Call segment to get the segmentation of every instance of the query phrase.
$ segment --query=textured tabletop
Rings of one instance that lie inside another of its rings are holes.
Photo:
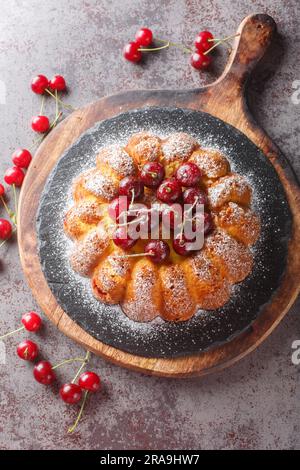
[[[66,100],[77,107],[117,91],[139,88],[191,88],[211,82],[220,75],[226,61],[226,49],[221,47],[210,72],[200,74],[189,66],[189,57],[177,49],[149,55],[145,64],[135,66],[122,60],[122,48],[140,26],[151,26],[156,37],[191,44],[197,31],[210,28],[217,37],[233,34],[241,20],[250,13],[266,12],[277,21],[279,33],[268,55],[253,77],[249,94],[249,105],[256,119],[285,153],[300,178],[299,148],[300,106],[292,97],[300,72],[298,49],[300,38],[300,6],[297,0],[232,1],[228,0],[151,0],[54,0],[50,2],[9,0],[1,3],[0,28],[0,82],[7,89],[0,102],[0,177],[10,164],[10,155],[17,146],[30,147],[33,137],[28,125],[32,116],[38,113],[40,100],[28,90],[31,78],[39,72],[50,76],[60,72],[66,77],[70,90]],[[0,449],[181,449],[300,448],[300,405],[299,396],[300,366],[293,365],[291,360],[293,340],[300,339],[299,300],[273,334],[253,353],[231,368],[209,377],[179,381],[145,376],[118,368],[94,356],[90,366],[99,372],[103,380],[103,391],[89,400],[84,418],[77,431],[72,436],[65,432],[76,416],[78,408],[65,405],[52,390],[40,385],[33,380],[30,365],[19,360],[15,353],[16,337],[6,340],[6,364],[0,364]],[[24,279],[18,256],[16,239],[0,248],[0,334],[17,327],[20,316],[25,311],[38,308]],[[44,355],[55,363],[82,354],[81,348],[63,335],[48,320],[38,339]],[[71,365],[61,369],[58,375],[61,380],[70,380],[77,366]],[[0,217],[5,217],[1,208]]]

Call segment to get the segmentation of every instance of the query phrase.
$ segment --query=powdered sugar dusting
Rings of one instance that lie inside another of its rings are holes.
[[[266,163],[265,158],[244,136],[222,122],[204,113],[174,109],[162,109],[150,108],[121,115],[109,121],[99,123],[70,148],[58,164],[48,181],[41,203],[38,219],[39,248],[43,270],[53,293],[64,310],[89,333],[108,344],[136,354],[155,357],[172,357],[199,351],[226,340],[249,325],[256,317],[262,305],[266,303],[278,284],[284,266],[286,239],[289,235],[289,226],[286,222],[289,213],[285,195],[272,168]],[[213,148],[224,154],[229,161],[232,171],[243,174],[253,189],[252,203],[254,211],[258,213],[262,222],[262,230],[260,238],[252,250],[254,261],[253,270],[246,280],[234,286],[230,299],[223,308],[210,312],[201,310],[190,320],[181,324],[166,323],[162,319],[157,318],[148,323],[138,323],[131,320],[122,312],[119,306],[108,306],[95,299],[90,288],[90,279],[76,275],[69,264],[69,255],[72,244],[63,232],[63,216],[71,205],[72,185],[74,178],[95,165],[95,159],[101,148],[118,142],[121,146],[125,146],[129,136],[144,129],[163,138],[175,132],[184,132],[192,135],[203,148]],[[276,262],[280,258],[280,266]]]
[[[132,159],[124,149],[120,145],[116,144],[112,144],[102,149],[99,153],[97,157],[97,164],[99,165],[103,164],[107,165],[117,172],[118,175],[123,177],[131,175],[135,172],[135,167]]]
[[[186,133],[179,132],[171,135],[163,142],[162,147],[163,155],[163,159],[167,164],[176,160],[180,161],[184,161],[190,157],[193,151],[197,148],[198,144],[197,140],[190,135]]]

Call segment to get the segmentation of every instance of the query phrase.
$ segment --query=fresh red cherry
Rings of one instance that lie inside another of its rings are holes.
[[[48,86],[49,83],[47,77],[41,74],[38,75],[32,79],[31,86],[32,91],[37,94],[43,94]]]
[[[162,220],[163,224],[167,227],[169,227],[173,230],[180,224],[182,224],[183,215],[182,211],[182,207],[178,204],[173,204],[163,208],[162,213]]]
[[[12,226],[10,222],[5,219],[0,218],[0,239],[2,240],[6,240],[10,238],[12,234]]]
[[[142,195],[144,190],[144,187],[141,181],[137,178],[133,176],[129,176],[124,178],[120,181],[119,188],[119,195],[126,196],[132,199],[132,198],[136,199]]]
[[[33,370],[33,374],[36,381],[44,385],[48,385],[52,383],[55,379],[56,378],[51,364],[47,361],[39,361],[35,366]]]
[[[183,193],[183,200],[184,204],[188,204],[192,205],[197,204],[201,204],[206,205],[208,201],[207,202],[207,197],[205,193],[199,188],[188,188],[190,189],[186,189]]]
[[[5,190],[4,186],[0,183],[0,198],[4,196],[5,194]]]
[[[150,209],[152,210],[144,209],[142,208],[135,212],[135,219],[133,223],[132,221],[132,225],[135,225],[136,227],[140,226],[140,233],[142,234],[146,234],[150,233],[159,225],[160,219],[160,209],[154,206]],[[141,238],[145,238],[144,236]]]
[[[61,397],[63,401],[69,404],[73,404],[77,403],[81,400],[82,396],[82,390],[80,386],[76,384],[72,383],[68,383],[66,384],[65,384],[61,387],[59,392]]]
[[[167,243],[162,240],[152,240],[146,244],[145,249],[144,251],[150,255],[151,255],[151,260],[155,263],[161,263],[168,259],[168,258],[170,254],[170,249]]]
[[[118,197],[112,200],[109,205],[108,208],[108,214],[110,218],[116,222],[120,222],[120,216],[126,212],[128,211],[130,202],[128,198],[124,196],[120,197]],[[127,219],[128,221],[128,216]]]
[[[49,86],[52,90],[63,91],[66,89],[66,83],[64,77],[60,75],[55,75],[49,82]]]
[[[43,133],[47,132],[49,130],[50,124],[48,117],[43,115],[37,115],[39,116],[34,116],[31,121],[31,126],[33,131],[34,130],[36,132]]]
[[[79,378],[78,383],[81,388],[86,390],[90,392],[95,392],[99,389],[101,384],[100,382],[100,378],[96,373],[89,371],[85,371],[87,372],[82,373]]]
[[[128,231],[128,230],[125,226],[123,227],[118,227],[115,232],[113,237],[113,241],[115,245],[123,249],[124,250],[128,250],[133,247],[136,243],[138,239],[133,239],[129,236]]]
[[[21,320],[24,327],[27,331],[34,332],[38,331],[40,329],[42,322],[41,318],[36,312],[32,311],[24,314],[23,315]]]
[[[142,168],[140,176],[142,183],[146,186],[150,188],[157,188],[163,180],[165,176],[165,171],[163,165],[157,162],[147,162]]]
[[[178,254],[182,256],[186,256],[191,254],[193,250],[189,247],[190,242],[191,243],[184,235],[185,234],[181,234],[177,235],[173,240],[173,248],[177,254]]]
[[[194,43],[197,50],[204,53],[205,52],[209,50],[213,45],[213,38],[214,40],[212,33],[208,31],[202,31],[196,36],[195,41]]]
[[[133,62],[138,62],[142,59],[142,55],[141,51],[139,51],[140,46],[138,43],[134,42],[130,42],[124,47],[123,51],[123,55],[126,60]]]
[[[193,187],[199,184],[201,176],[202,176],[201,170],[199,168],[195,163],[191,162],[186,162],[179,166],[176,172],[176,178],[182,186],[189,187]]]
[[[135,36],[135,42],[141,46],[147,47],[148,46],[152,43],[153,39],[153,34],[151,30],[147,28],[142,28],[138,30]]]
[[[20,187],[22,184],[25,176],[22,170],[18,167],[14,166],[15,167],[10,168],[5,172],[4,177],[4,181],[9,185],[14,185],[18,187]]]
[[[182,191],[180,183],[174,178],[166,178],[161,184],[157,190],[157,198],[164,202],[169,203],[175,202],[181,197],[182,193]]]
[[[17,347],[17,353],[20,358],[27,361],[31,361],[35,360],[38,355],[39,350],[37,344],[29,340],[23,340]]]
[[[200,52],[194,52],[191,56],[191,65],[195,68],[199,70],[203,70],[208,68],[211,63],[212,60],[210,56],[203,53],[199,51]]]
[[[29,164],[31,163],[32,157],[31,153],[28,150],[19,148],[21,149],[16,149],[12,156],[12,160],[15,166],[22,168],[28,168]]]

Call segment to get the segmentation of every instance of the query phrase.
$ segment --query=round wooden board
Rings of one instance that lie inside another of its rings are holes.
[[[21,262],[28,282],[37,301],[44,312],[64,333],[89,350],[119,365],[150,374],[173,377],[183,377],[195,375],[204,375],[224,368],[234,363],[257,347],[274,329],[287,312],[298,295],[300,288],[300,191],[296,180],[287,162],[263,130],[259,128],[250,115],[245,100],[245,88],[248,76],[269,45],[276,28],[273,19],[266,15],[251,15],[244,20],[238,30],[239,35],[236,39],[228,64],[222,76],[214,84],[200,89],[183,91],[156,90],[123,93],[102,99],[74,112],[52,131],[39,148],[29,169],[20,196],[18,224],[18,238]],[[205,111],[227,122],[240,130],[261,149],[274,166],[284,187],[293,217],[293,234],[289,244],[287,266],[279,288],[257,319],[247,331],[230,342],[203,353],[173,359],[147,358],[136,356],[106,345],[95,339],[78,326],[58,305],[43,275],[37,251],[36,218],[40,197],[47,179],[57,161],[66,149],[75,142],[80,135],[100,120],[108,119],[119,113],[145,106],[173,106]]]

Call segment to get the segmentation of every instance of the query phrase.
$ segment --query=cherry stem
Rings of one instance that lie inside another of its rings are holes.
[[[168,43],[168,47],[170,46],[179,48],[188,53],[192,53],[193,51],[189,48],[184,45],[170,41],[168,41],[160,39],[156,39],[157,41],[162,42],[166,42]]]
[[[74,111],[77,109],[72,106],[63,102],[60,98],[57,97],[57,101],[63,106],[68,109],[72,111]],[[56,97],[50,90],[46,88],[45,91],[51,96],[55,99],[56,99]]]
[[[85,362],[85,358],[75,357],[77,358],[73,358],[65,360],[58,364],[52,367],[53,371],[54,370],[60,367],[65,364],[75,362]]]
[[[13,335],[18,332],[24,330],[24,326],[21,327],[10,332],[5,334],[5,335],[0,336],[0,340],[1,340],[12,335]]]
[[[15,213],[14,212],[10,210],[5,201],[3,197],[1,196],[0,198],[7,213],[10,219],[16,227],[16,225],[14,221],[15,217]],[[0,245],[1,247],[2,245],[2,244]]]
[[[85,365],[89,362],[90,356],[90,351],[87,351],[87,352],[82,364],[78,370],[71,383],[75,383],[75,382],[80,374]]]
[[[241,33],[237,33],[237,34],[229,36],[226,37],[222,39],[216,40],[214,41],[217,41],[210,49],[205,52],[204,51],[204,55],[206,55],[212,51],[215,48],[221,44],[224,43],[229,40],[234,38],[241,35],[239,34]]]
[[[43,111],[44,103],[44,96],[43,94],[42,98],[40,110],[40,113],[38,114],[42,115]]]
[[[0,248],[7,242],[6,238],[5,240],[1,242],[0,247]]]
[[[123,259],[124,258],[132,257],[149,256],[155,256],[155,254],[153,253],[136,253],[134,254],[118,255],[113,256],[113,258]]]
[[[56,107],[56,111],[55,115],[56,119],[59,113],[59,108],[58,97],[58,93],[56,89],[55,91]]]
[[[80,410],[76,419],[73,425],[68,429],[68,433],[73,433],[77,426],[82,416],[83,412],[86,402],[88,394],[88,390],[86,390],[84,394],[84,395],[80,409]]]
[[[170,44],[169,40],[168,42],[167,40],[167,44],[164,45],[159,47],[151,48],[139,48],[138,50],[142,52],[152,52],[159,51],[164,49],[169,48]]]
[[[18,208],[18,204],[16,190],[15,184],[11,185],[13,186],[14,202],[15,208],[14,219],[16,220],[13,220],[16,227],[17,227]]]

